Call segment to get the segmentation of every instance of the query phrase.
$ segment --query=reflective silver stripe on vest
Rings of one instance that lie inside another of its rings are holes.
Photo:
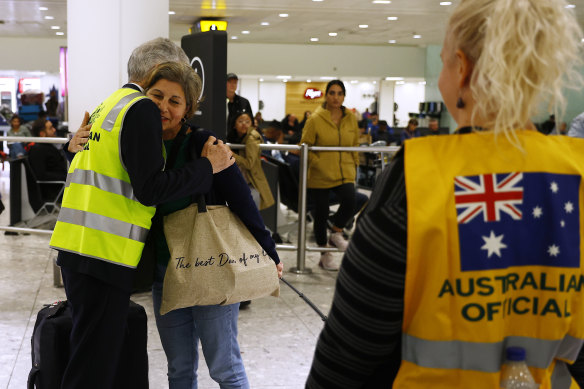
[[[568,389],[571,387],[572,379],[571,373],[570,373],[566,364],[562,361],[558,360],[555,366],[550,379],[552,389]]]
[[[96,256],[91,255],[77,251],[60,247],[58,247],[50,245],[49,247],[56,250],[68,252],[86,257],[92,258],[106,262],[125,267],[133,269],[137,268],[137,266],[132,266],[122,263],[110,260]]]
[[[499,371],[503,360],[505,347],[516,346],[525,348],[527,352],[527,364],[533,367],[545,369],[549,367],[554,358],[559,358],[569,360],[576,360],[578,352],[584,341],[567,335],[561,340],[546,340],[534,338],[510,336],[505,338],[506,341],[491,343],[453,341],[431,341],[404,334],[402,340],[402,358],[407,361],[423,367],[445,369],[454,369],[471,370],[494,373]]]
[[[85,211],[77,210],[69,208],[61,208],[58,219],[59,221],[90,228],[140,242],[145,242],[149,230],[145,228],[108,217]]]
[[[81,184],[82,185],[89,185],[105,191],[123,196],[134,201],[139,201],[135,198],[131,184],[120,179],[107,176],[97,173],[91,170],[77,169],[67,175],[66,183],[66,187],[69,187],[71,183]]]
[[[113,107],[107,115],[102,124],[101,128],[107,131],[112,131],[113,128],[118,116],[125,106],[132,100],[136,98],[145,95],[140,92],[135,92],[121,98],[119,102]]]

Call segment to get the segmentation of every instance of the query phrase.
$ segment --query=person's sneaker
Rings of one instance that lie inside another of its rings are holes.
[[[339,267],[334,263],[334,257],[332,252],[325,252],[321,254],[321,255],[319,263],[319,267],[323,268],[324,270],[333,271],[338,271]]]
[[[333,246],[336,247],[341,250],[344,251],[347,249],[348,243],[344,238],[342,232],[333,232],[330,236],[329,241],[328,243]]]
[[[343,228],[343,233],[342,231],[343,237],[347,240],[348,240],[350,235],[351,235],[350,231],[354,223],[352,221],[351,223],[351,227],[347,227]],[[336,232],[335,231],[333,227],[334,225],[330,219],[327,219],[327,226],[328,230],[332,233]]]

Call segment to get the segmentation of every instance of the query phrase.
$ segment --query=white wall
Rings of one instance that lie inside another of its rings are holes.
[[[374,84],[371,82],[367,82],[351,83],[350,80],[343,80],[346,88],[346,94],[344,104],[347,108],[355,108],[360,113],[364,113],[366,108],[370,108],[371,104],[374,103],[379,93],[378,88],[379,83]]]
[[[390,127],[394,127],[393,121],[394,109],[394,95],[395,81],[389,81],[383,80],[380,84],[380,92],[378,104],[378,108],[379,120],[385,120]]]
[[[228,57],[227,69],[239,75],[277,75],[308,76],[361,77],[377,77],[382,78],[388,76],[413,77],[424,77],[425,55],[425,49],[416,47],[376,46],[307,45],[291,44],[264,44],[236,43],[228,42]]]
[[[419,103],[425,101],[425,85],[423,85],[418,82],[407,82],[403,84],[398,84],[396,83],[394,91],[394,100],[398,105],[398,109],[395,114],[399,122],[399,127],[405,127],[409,119],[409,112],[419,112]]]
[[[239,77],[238,88],[237,94],[246,98],[250,103],[251,108],[254,116],[258,112],[259,90],[259,79],[254,77],[252,78]]]
[[[274,119],[281,120],[286,116],[285,108],[286,84],[280,81],[281,82],[261,82],[259,88],[259,100],[262,100],[264,104],[264,108],[261,112],[264,120],[269,121]]]
[[[3,70],[34,71],[43,71],[49,73],[59,73],[59,55],[60,47],[67,46],[67,40],[62,38],[34,38],[0,37],[0,46],[2,50],[0,57],[0,77]]]
[[[82,120],[84,111],[92,111],[103,100],[127,80],[127,61],[133,49],[144,42],[159,37],[168,37],[169,25],[168,16],[168,0],[125,0],[121,2],[114,0],[87,1],[83,0],[67,0],[67,11],[68,16],[67,25],[69,67],[68,71],[69,81],[69,122],[71,131],[76,131]],[[80,15],[88,15],[91,17],[80,17]]]

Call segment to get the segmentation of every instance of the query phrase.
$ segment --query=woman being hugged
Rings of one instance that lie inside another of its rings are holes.
[[[373,387],[414,388],[504,388],[501,371],[507,347],[520,347],[526,350],[526,363],[540,388],[575,387],[566,365],[582,358],[578,355],[584,340],[584,301],[578,288],[561,287],[563,279],[582,279],[584,264],[582,254],[584,140],[548,136],[538,133],[530,120],[543,102],[559,117],[566,103],[562,94],[566,86],[581,87],[581,31],[572,11],[564,0],[462,0],[449,20],[441,56],[443,65],[438,84],[445,104],[458,125],[457,134],[408,140],[378,180],[367,207],[361,216],[340,269],[331,312],[319,339],[307,388],[350,388]],[[581,383],[582,372],[572,368],[572,375]]]
[[[332,231],[328,243],[344,251],[348,244],[342,235],[343,228],[353,216],[354,210],[356,167],[359,163],[358,152],[332,151],[310,151],[308,157],[308,171],[307,186],[314,201],[314,230],[317,244],[324,248],[327,244],[327,220],[329,213],[329,191],[334,191],[340,200],[340,204],[336,213],[330,218]],[[306,122],[302,135],[301,143],[305,143],[311,146],[326,146],[347,147],[358,146],[360,134],[355,116],[343,106],[346,91],[343,82],[339,80],[332,80],[327,85],[325,95],[325,102],[322,107],[318,107]],[[319,266],[327,270],[338,270],[338,266],[334,262],[333,254],[327,251],[321,254]]]
[[[237,326],[239,303],[228,305],[195,306],[173,310],[164,315],[160,315],[163,282],[170,255],[162,224],[162,217],[191,205],[193,197],[189,196],[162,204],[157,207],[149,237],[150,244],[143,250],[153,249],[157,262],[153,290],[153,302],[157,327],[168,362],[168,379],[170,389],[189,389],[197,386],[198,344],[200,340],[211,378],[223,388],[250,388],[237,341]],[[213,134],[208,131],[192,129],[184,122],[195,112],[201,89],[201,81],[192,68],[184,63],[163,63],[154,69],[145,84],[146,95],[158,105],[162,119],[163,139],[168,159],[166,169],[178,169],[194,158],[204,156],[206,143],[215,141]],[[275,249],[275,244],[265,227],[244,180],[238,168],[233,165],[221,172],[213,175],[211,180],[202,180],[200,187],[208,205],[227,205],[239,217],[262,247],[274,261],[280,277],[283,266]]]

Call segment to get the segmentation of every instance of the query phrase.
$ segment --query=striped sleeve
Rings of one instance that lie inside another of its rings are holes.
[[[406,265],[406,251],[407,221],[403,147],[379,178],[368,205],[359,219],[356,229],[343,259],[336,284],[335,294],[329,317],[319,337],[306,387],[311,389],[326,388],[370,388],[391,387],[401,361],[401,333]]]

